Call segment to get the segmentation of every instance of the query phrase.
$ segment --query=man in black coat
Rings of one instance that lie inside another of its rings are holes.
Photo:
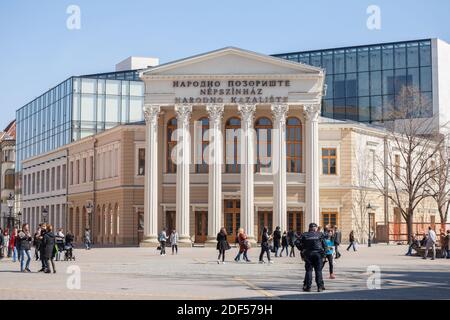
[[[273,233],[273,245],[274,247],[275,257],[278,257],[278,253],[281,243],[281,231],[279,226],[277,226],[275,231]]]
[[[43,272],[46,270],[45,259],[45,250],[44,239],[46,231],[46,225],[47,224],[43,223],[40,228],[40,232],[36,237],[36,241],[38,245],[39,251],[39,258],[41,261],[41,269],[37,272]]]
[[[56,238],[54,233],[53,232],[53,228],[51,224],[46,226],[48,227],[47,228],[44,236],[42,245],[43,249],[41,255],[43,255],[44,264],[45,268],[44,272],[47,273],[51,273],[49,263],[51,262],[53,273],[56,273],[54,261],[55,254]]]
[[[342,239],[342,234],[340,230],[339,230],[337,226],[334,227],[334,232],[333,239],[332,239],[335,245],[335,247],[336,259],[340,258],[341,255],[338,249]]]
[[[312,280],[312,272],[314,268],[316,283],[318,288],[318,292],[325,290],[322,274],[322,268],[323,260],[327,246],[322,232],[318,232],[317,229],[318,229],[317,224],[311,223],[309,226],[309,231],[302,234],[299,241],[299,246],[301,250],[302,257],[305,261],[305,268],[306,272],[303,287],[303,291],[307,292],[311,292]]]

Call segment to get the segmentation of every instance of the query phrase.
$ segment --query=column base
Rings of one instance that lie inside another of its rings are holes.
[[[212,237],[208,236],[207,239],[208,240],[204,243],[205,247],[217,247],[217,242],[216,237]]]
[[[146,238],[140,242],[139,246],[142,247],[155,247],[159,245],[159,242],[156,236],[155,236],[146,237]]]
[[[177,243],[179,247],[192,247],[193,243],[190,237],[188,236],[180,236],[180,237]]]

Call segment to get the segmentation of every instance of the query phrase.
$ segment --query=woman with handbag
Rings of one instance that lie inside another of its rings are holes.
[[[216,238],[217,242],[217,249],[219,252],[217,263],[220,264],[220,260],[222,256],[222,264],[225,264],[225,251],[231,249],[231,247],[227,240],[227,234],[226,229],[222,227]]]
[[[244,233],[244,229],[240,227],[238,235],[239,251],[235,259],[236,263],[240,261],[241,254],[243,254],[244,261],[249,262],[251,262],[248,257],[247,255],[247,251],[250,249],[250,245],[247,239],[247,235]]]
[[[270,258],[270,251],[269,242],[272,238],[272,236],[269,236],[268,233],[268,228],[264,226],[262,234],[261,248],[261,252],[259,258],[259,263],[265,263],[264,259],[263,258],[264,253],[268,254],[267,255],[268,261],[269,263],[273,263],[273,262]]]

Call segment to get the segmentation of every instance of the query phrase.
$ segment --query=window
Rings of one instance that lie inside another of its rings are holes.
[[[85,158],[83,158],[82,171],[82,182],[85,183],[87,182],[87,159]]]
[[[272,124],[271,120],[265,117],[263,117],[256,120],[255,127],[257,139],[257,155],[256,172],[269,172],[271,163],[271,138]]]
[[[90,171],[89,169],[89,181],[92,182],[93,180],[94,164],[94,157],[92,156],[90,156],[89,167]]]
[[[375,180],[376,174],[376,159],[375,150],[370,150],[369,153],[369,164],[368,162],[369,168],[369,176],[371,180]]]
[[[226,155],[226,173],[240,173],[239,156],[240,152],[239,147],[239,134],[241,125],[241,121],[238,117],[233,117],[228,120],[225,125],[226,139],[225,143],[226,147],[225,153]]]
[[[337,155],[336,148],[322,148],[322,164],[323,168],[322,171],[324,175],[335,175],[337,174],[336,169]]]
[[[176,118],[172,118],[168,123],[167,128],[167,173],[176,173],[176,164],[173,162],[172,157],[172,150],[175,148],[177,141],[175,140],[174,133],[177,128],[177,120]]]
[[[72,160],[70,163],[70,169],[69,184],[72,185],[74,184],[74,164]]]
[[[55,189],[55,176],[56,178],[55,172],[55,168],[53,168],[55,167],[51,168],[51,191],[54,191]]]
[[[400,179],[400,155],[395,155],[395,162],[394,166],[395,165],[394,169],[395,173],[395,177],[396,179]]]
[[[66,188],[66,166],[65,163],[62,167],[62,188]]]
[[[50,190],[50,169],[47,169],[46,172],[46,192],[49,192]]]
[[[144,176],[145,174],[145,148],[139,148],[138,151],[138,175],[140,176]]]
[[[205,150],[209,143],[208,137],[205,133],[209,128],[209,119],[205,117],[198,119],[196,127],[200,122],[200,126],[195,128],[195,134],[199,134],[197,141],[201,141],[200,145],[196,144],[197,154],[196,161],[201,163],[196,163],[196,173],[208,173],[208,165],[205,158],[204,159],[205,154]]]
[[[4,189],[13,190],[15,187],[15,179],[14,170],[8,170],[5,172],[4,185]]]
[[[61,166],[58,166],[56,169],[56,189],[59,190],[61,189]]]
[[[75,184],[79,184],[80,182],[80,160],[76,160],[75,177]]]
[[[299,118],[289,117],[286,123],[286,146],[287,150],[286,154],[287,166],[287,172],[297,173],[301,173],[302,167],[302,127]]]
[[[338,214],[336,210],[323,210],[322,213],[322,225],[323,227],[328,226],[328,225],[332,227],[336,225],[337,225],[338,220]]]

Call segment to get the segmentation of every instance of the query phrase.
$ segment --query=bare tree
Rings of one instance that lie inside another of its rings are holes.
[[[414,209],[425,199],[430,196],[427,187],[436,170],[430,165],[441,147],[443,141],[436,128],[436,115],[431,116],[427,113],[429,104],[416,88],[405,86],[395,98],[395,107],[390,108],[389,113],[385,119],[388,144],[387,163],[383,157],[377,157],[382,167],[383,177],[376,173],[375,183],[380,193],[392,201],[401,213],[407,224],[408,242],[413,232]],[[384,176],[387,176],[388,188],[384,186]]]
[[[450,178],[450,156],[448,146],[444,145],[438,150],[436,157],[436,161],[435,170],[430,180],[427,185],[429,189],[431,197],[436,201],[437,206],[440,217],[441,225],[441,229],[445,230],[446,222],[448,218],[448,213],[450,206],[450,190],[449,186]]]

